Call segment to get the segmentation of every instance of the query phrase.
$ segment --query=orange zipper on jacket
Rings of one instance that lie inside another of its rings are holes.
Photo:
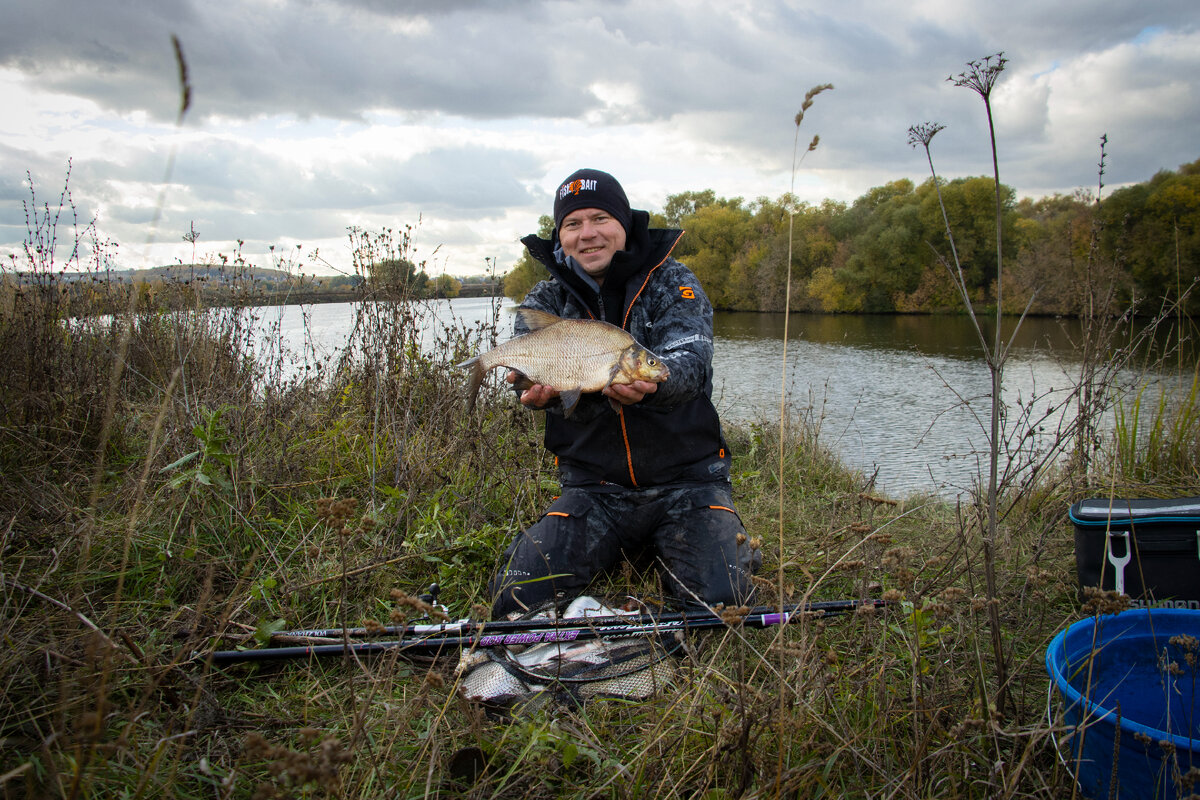
[[[654,272],[664,264],[670,257],[678,242],[683,236],[682,230],[672,243],[670,248],[659,263],[649,270],[644,280],[625,310],[622,320],[622,328],[628,330],[629,317],[633,307],[642,294]],[[619,417],[623,443],[625,448],[628,472],[633,489],[639,487],[634,469],[632,457],[632,451],[629,441],[623,405],[618,404],[617,412]]]

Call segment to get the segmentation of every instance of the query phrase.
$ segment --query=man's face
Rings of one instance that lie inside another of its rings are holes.
[[[565,254],[574,257],[591,278],[601,281],[606,273],[616,252],[625,249],[626,233],[621,223],[607,212],[599,209],[577,209],[564,217],[559,229],[559,239]]]

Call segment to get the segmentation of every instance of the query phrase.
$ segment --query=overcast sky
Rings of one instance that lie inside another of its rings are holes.
[[[946,81],[969,61],[1003,50],[1009,63],[993,96],[1002,181],[1032,198],[1096,186],[1100,135],[1108,134],[1106,190],[1200,158],[1200,6],[1195,0],[839,0],[221,0],[0,0],[0,254],[12,253],[25,239],[31,173],[37,202],[57,205],[70,159],[70,190],[81,216],[118,244],[118,265],[137,267],[193,260],[183,234],[196,230],[196,259],[232,252],[238,238],[252,264],[271,266],[268,249],[299,255],[305,273],[351,268],[346,230],[415,227],[416,255],[431,273],[479,274],[493,261],[502,273],[521,255],[518,240],[550,209],[552,188],[578,166],[606,169],[621,179],[634,206],[659,211],[670,193],[711,188],[720,196],[779,197],[792,185],[793,119],[808,88],[830,82],[803,120],[801,141],[822,137],[794,177],[801,200],[850,200],[893,179],[929,177],[924,156],[907,145],[908,126],[931,120],[948,126],[933,142],[935,165],[945,177],[991,174],[983,104],[977,96]],[[179,89],[171,34],[181,41],[192,88],[192,106],[178,125]],[[58,239],[70,239],[63,217]]]

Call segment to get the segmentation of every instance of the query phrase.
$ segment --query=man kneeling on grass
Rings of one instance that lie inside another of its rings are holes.
[[[762,555],[751,547],[732,501],[729,452],[712,399],[712,308],[693,272],[670,256],[683,231],[649,228],[649,213],[632,210],[621,185],[608,173],[582,168],[559,185],[554,202],[555,229],[549,241],[532,234],[522,240],[533,257],[546,266],[552,278],[533,287],[521,305],[570,319],[599,319],[623,328],[667,365],[670,375],[664,383],[637,381],[584,395],[567,417],[555,388],[537,384],[518,390],[521,403],[545,414],[545,446],[556,455],[563,492],[538,522],[518,535],[508,547],[490,586],[496,618],[583,594],[592,580],[627,558],[644,555],[653,559],[668,593],[683,606],[739,605],[751,601],[751,575]],[[510,371],[508,381],[515,384],[522,376]],[[514,333],[528,333],[519,320]]]

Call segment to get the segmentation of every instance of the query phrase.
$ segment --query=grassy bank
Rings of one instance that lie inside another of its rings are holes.
[[[213,670],[188,663],[193,651],[261,642],[272,629],[402,619],[410,596],[436,580],[454,618],[479,613],[488,575],[509,536],[535,519],[558,488],[533,416],[498,392],[467,417],[462,375],[450,366],[494,340],[494,327],[449,331],[424,352],[417,343],[426,309],[401,297],[361,310],[350,345],[338,362],[317,362],[252,344],[250,308],[93,316],[74,324],[59,294],[30,292],[9,297],[0,316],[0,465],[6,489],[0,496],[0,633],[0,783],[5,797],[768,797],[1061,797],[1071,782],[1053,753],[1046,713],[1045,646],[1056,631],[1079,617],[1066,507],[1092,492],[1144,490],[1146,458],[1134,480],[1079,468],[1045,472],[1005,494],[995,577],[1009,684],[1001,689],[987,626],[977,513],[930,498],[887,498],[825,451],[803,419],[731,428],[736,500],[749,533],[763,544],[760,601],[879,596],[898,601],[894,610],[752,632],[735,627],[697,639],[674,685],[646,703],[596,701],[583,707],[543,709],[498,722],[457,696],[454,659],[338,658]],[[652,577],[614,575],[609,591],[655,594]],[[1195,485],[1195,450],[1183,444],[1172,487]],[[1192,427],[1170,433],[1182,442],[1195,441]]]

